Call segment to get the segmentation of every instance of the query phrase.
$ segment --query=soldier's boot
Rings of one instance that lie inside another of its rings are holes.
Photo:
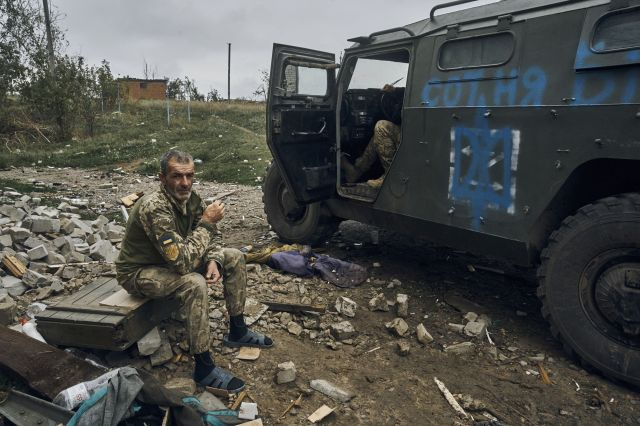
[[[367,183],[368,186],[373,188],[377,189],[381,187],[384,181],[386,174],[386,173],[380,177],[376,179],[368,180]]]

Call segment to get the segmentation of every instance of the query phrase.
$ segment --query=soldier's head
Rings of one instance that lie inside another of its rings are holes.
[[[193,158],[190,154],[176,150],[170,150],[163,155],[160,162],[161,171],[159,176],[162,183],[167,192],[178,201],[182,203],[187,201],[191,195],[194,173],[195,172]]]

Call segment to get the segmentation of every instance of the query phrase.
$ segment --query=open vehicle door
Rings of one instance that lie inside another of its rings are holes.
[[[335,193],[336,179],[336,128],[335,105],[335,71],[337,67],[334,54],[284,45],[274,44],[270,76],[267,116],[267,141],[276,163],[287,186],[298,203],[305,204],[329,198]]]

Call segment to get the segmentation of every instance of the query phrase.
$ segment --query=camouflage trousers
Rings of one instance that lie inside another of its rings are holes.
[[[210,338],[208,314],[209,314],[209,301],[206,281],[202,273],[197,272],[181,275],[165,267],[152,266],[140,269],[135,275],[121,284],[129,293],[153,299],[170,297],[178,300],[185,318],[185,323],[189,346],[192,353],[201,353],[209,350]],[[239,315],[243,313],[246,298],[246,267],[243,253],[236,249],[229,249],[225,248],[215,252],[215,258],[220,259],[222,263],[221,273],[223,277],[222,281],[223,291],[227,309],[230,316]]]
[[[359,170],[363,172],[371,168],[378,157],[386,174],[388,171],[396,151],[401,141],[401,127],[387,120],[379,120],[376,124],[374,130],[374,134],[362,155],[356,161],[354,165]]]

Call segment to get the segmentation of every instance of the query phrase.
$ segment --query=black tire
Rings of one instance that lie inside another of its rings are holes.
[[[550,322],[552,332],[563,344],[565,350],[609,377],[640,387],[640,289],[636,281],[628,281],[627,276],[638,277],[635,267],[640,271],[640,194],[625,194],[599,200],[578,210],[576,214],[565,219],[559,229],[552,233],[547,246],[541,254],[541,264],[538,270],[538,295],[543,303],[542,314]]]
[[[326,241],[337,229],[339,223],[337,219],[331,215],[327,208],[320,202],[304,205],[296,203],[292,194],[290,194],[277,166],[273,163],[268,167],[263,186],[263,203],[268,222],[279,237],[283,242],[315,245]]]

